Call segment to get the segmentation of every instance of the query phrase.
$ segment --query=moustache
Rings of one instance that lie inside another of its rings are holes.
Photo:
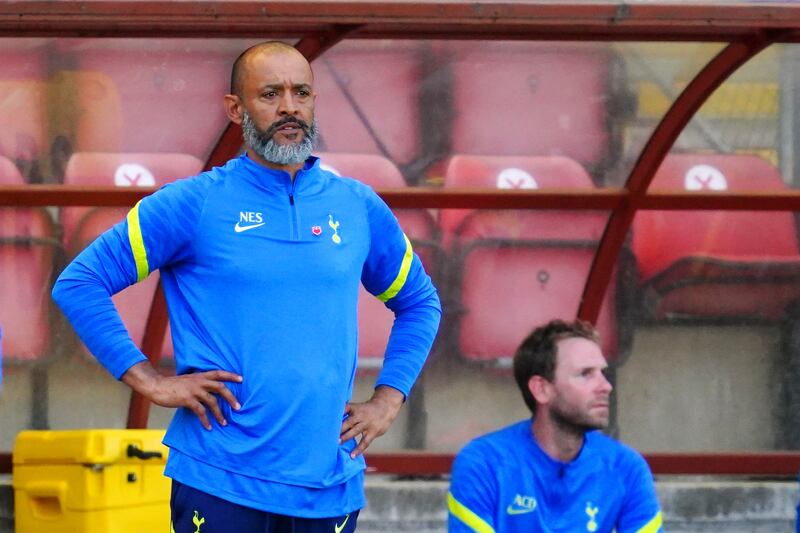
[[[309,124],[301,119],[292,117],[286,117],[271,124],[267,130],[266,129],[265,136],[268,138],[272,138],[277,131],[284,125],[293,123],[298,125],[306,136],[309,132],[310,128]]]

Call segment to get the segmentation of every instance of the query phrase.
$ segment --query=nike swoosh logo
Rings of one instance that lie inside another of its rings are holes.
[[[341,533],[347,523],[349,519],[349,513],[345,518],[344,522],[340,525],[334,524],[335,529],[335,533]]]
[[[237,222],[234,229],[236,233],[239,233],[265,225],[265,222],[260,223],[251,225],[244,226],[240,226],[239,222]]]
[[[535,510],[535,508],[516,508],[511,506],[513,505],[509,505],[507,508],[507,514],[512,515],[516,515],[529,513]]]

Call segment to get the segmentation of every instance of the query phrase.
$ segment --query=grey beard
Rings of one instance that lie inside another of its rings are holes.
[[[280,165],[291,165],[304,163],[312,153],[318,136],[318,130],[315,119],[309,125],[299,124],[305,134],[300,142],[282,145],[276,142],[269,133],[269,130],[263,131],[257,127],[247,112],[244,110],[242,123],[243,139],[248,146],[265,160]]]

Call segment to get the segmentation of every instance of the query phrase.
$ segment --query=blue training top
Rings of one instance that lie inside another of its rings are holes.
[[[312,518],[343,515],[363,506],[363,457],[349,458],[356,441],[338,443],[346,403],[351,399],[357,361],[357,301],[360,282],[397,315],[376,385],[389,385],[407,396],[433,343],[441,312],[436,291],[389,208],[367,185],[321,170],[318,158],[311,157],[293,180],[287,172],[269,169],[242,155],[223,166],[165,186],[137,204],[123,221],[103,234],[68,266],[55,284],[53,295],[90,351],[118,379],[132,366],[147,359],[129,337],[109,296],[159,270],[169,310],[177,374],[223,369],[243,375],[243,383],[226,383],[242,406],[238,412],[219,399],[228,426],[219,426],[211,415],[213,431],[205,431],[193,411],[178,408],[163,442],[171,448],[166,473],[182,483],[261,510]]]
[[[655,533],[661,531],[662,519],[651,473],[644,459],[634,450],[596,431],[587,433],[582,450],[572,462],[564,463],[551,459],[539,446],[531,433],[531,420],[524,420],[472,441],[456,456],[448,500],[450,532],[508,533],[537,531],[545,533],[568,532],[612,533]]]

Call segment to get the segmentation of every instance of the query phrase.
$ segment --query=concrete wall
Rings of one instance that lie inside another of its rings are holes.
[[[638,329],[634,337],[632,355],[618,373],[618,397],[620,438],[642,450],[659,451],[706,450],[710,451],[767,450],[774,448],[777,436],[778,378],[775,365],[779,358],[778,327],[693,326],[689,327],[659,326]]]

